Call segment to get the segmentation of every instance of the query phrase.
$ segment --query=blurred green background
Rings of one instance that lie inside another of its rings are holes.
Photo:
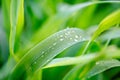
[[[79,9],[78,10],[76,5],[81,4],[88,2],[101,1],[99,0],[24,0],[24,24],[23,29],[19,38],[20,39],[16,39],[15,46],[15,54],[18,54],[16,55],[21,56],[22,50],[26,49],[25,52],[27,51],[33,46],[39,42],[45,39],[52,34],[63,29],[67,28],[67,27],[71,28],[72,27],[79,28],[85,30],[88,34],[92,35],[92,34],[96,29],[101,20],[105,18],[106,16],[120,8],[120,4],[111,3],[97,4],[92,5],[84,8]],[[11,0],[0,0],[0,69],[1,67],[1,70],[4,65],[9,59],[10,54],[9,53],[9,45],[10,25],[10,4]],[[74,66],[66,66],[62,67],[58,67],[45,69],[44,68],[42,76],[43,80],[62,80],[62,79],[68,72]],[[60,55],[56,56],[57,57],[72,57],[80,55],[86,42],[84,42],[75,45],[62,52]],[[99,44],[93,43],[89,50],[90,53],[99,52],[106,41],[102,42],[97,43]],[[120,42],[119,44],[120,39],[118,38],[113,40],[112,40],[109,45],[113,44],[116,45],[118,46],[116,47],[120,47]],[[106,1],[110,1],[111,0],[106,0]],[[73,9],[71,8],[74,7]],[[80,79],[75,79],[78,80]],[[27,46],[27,50],[26,48]]]

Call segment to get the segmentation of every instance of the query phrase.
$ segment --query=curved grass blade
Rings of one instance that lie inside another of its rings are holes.
[[[60,66],[72,65],[79,64],[84,64],[89,62],[95,58],[97,56],[94,54],[89,54],[87,55],[83,55],[79,57],[72,57],[58,58],[54,59],[44,67],[43,66],[43,70],[44,68],[48,68]]]
[[[101,23],[100,23],[98,28],[95,32],[92,38],[93,41],[96,37],[97,37],[104,31],[115,25],[120,24],[120,10],[118,10],[114,12],[101,21]]]
[[[64,80],[86,80],[84,76],[85,76],[89,69],[91,68],[92,64],[90,62],[94,60],[90,60],[89,62],[83,64],[79,64],[71,69],[65,76],[63,79]],[[88,64],[89,63],[91,64]]]
[[[40,69],[47,63],[57,55],[64,50],[69,47],[79,42],[87,40],[87,37],[83,31],[76,28],[71,28],[69,29],[70,28],[63,30],[54,34],[38,44],[25,54],[25,55],[15,67],[12,72],[10,77],[11,77],[12,80],[14,79],[18,79],[16,78],[20,77],[21,74],[26,71],[32,73],[33,73],[39,69]]]
[[[10,22],[11,26],[10,31],[10,36],[9,41],[10,47],[10,51],[11,57],[12,55],[15,59],[16,58],[14,54],[14,50],[15,40],[16,39],[20,36],[23,26],[24,22],[24,7],[23,9],[24,4],[24,0],[11,0],[10,14]]]
[[[96,64],[91,70],[88,74],[87,77],[90,78],[94,76],[107,70],[111,68],[118,67],[120,67],[120,61],[119,61],[115,59],[110,59],[112,60],[106,60],[98,61]]]
[[[86,50],[91,42],[96,38],[104,31],[115,25],[116,25],[120,24],[120,17],[119,13],[120,15],[120,10],[118,10],[114,12],[101,21],[101,23],[100,23],[98,28],[94,33],[91,39],[87,44],[83,52],[83,55],[86,51]]]

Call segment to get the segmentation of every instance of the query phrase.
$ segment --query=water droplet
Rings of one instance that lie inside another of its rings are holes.
[[[68,35],[68,33],[65,33],[65,35]]]
[[[69,25],[68,27],[65,29],[69,29]]]
[[[75,35],[75,38],[78,38],[78,35]]]
[[[60,35],[60,37],[63,37],[63,35]]]
[[[61,38],[60,41],[61,41],[65,40]]]
[[[79,40],[75,39],[73,40],[76,42]]]
[[[69,39],[72,40],[72,38]]]
[[[72,32],[68,31],[68,35],[69,34]]]
[[[72,30],[71,32],[74,33],[76,32]]]
[[[67,38],[67,36],[64,36],[64,38]]]
[[[41,54],[44,54],[44,51],[42,51]]]

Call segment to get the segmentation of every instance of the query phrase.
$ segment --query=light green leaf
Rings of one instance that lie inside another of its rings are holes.
[[[40,69],[53,58],[61,52],[67,48],[79,42],[87,40],[87,37],[83,31],[75,28],[69,28],[71,29],[66,29],[54,34],[38,44],[26,53],[24,57],[22,57],[22,58],[18,64],[16,65],[11,74],[11,78],[12,80],[14,79],[18,79],[16,78],[20,77],[21,74],[26,71],[32,73],[33,73],[39,69]],[[19,70],[19,74],[18,72]]]
[[[103,19],[99,25],[98,29],[96,30],[92,38],[93,41],[96,37],[97,37],[104,31],[115,25],[120,24],[120,10],[118,10],[108,16],[104,19]]]
[[[116,25],[120,24],[120,17],[119,13],[120,15],[120,10],[118,10],[108,16],[104,19],[103,19],[99,25],[98,29],[95,31],[91,39],[87,44],[83,52],[84,55],[86,51],[91,42],[96,38],[104,31],[115,25]]]
[[[79,64],[76,66],[75,66],[64,76],[63,80],[86,80],[84,76],[85,76],[85,75],[91,67],[92,64],[90,63],[89,65],[88,63],[94,60],[90,60],[89,62],[83,64]]]
[[[9,18],[10,12],[10,4],[11,0],[2,0],[2,8],[4,19],[4,25],[7,32],[7,37],[8,37],[10,30],[9,32],[10,28],[10,16]]]
[[[11,55],[16,58],[14,54],[14,51],[15,39],[19,38],[20,35],[23,27],[24,21],[24,7],[23,9],[24,4],[24,0],[11,0],[10,14],[10,22],[11,26],[10,31],[10,39],[9,37],[10,51]]]
[[[58,58],[54,59],[44,67],[42,68],[47,68],[61,66],[71,65],[80,64],[84,64],[88,63],[93,60],[95,59],[96,55],[94,54],[90,54],[86,55],[83,55],[79,57],[72,57]]]
[[[94,76],[107,70],[111,68],[118,67],[120,67],[120,61],[113,59],[109,60],[104,60],[96,62],[96,64],[90,71],[87,76],[89,78]]]

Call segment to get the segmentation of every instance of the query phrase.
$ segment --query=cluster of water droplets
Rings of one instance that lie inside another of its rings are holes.
[[[36,59],[32,61],[36,61],[31,64],[32,65],[34,65],[38,63],[36,62],[38,58],[41,59],[50,51],[48,50],[52,50],[55,49],[56,46],[63,43],[60,42],[66,41],[70,42],[70,41],[74,42],[78,42],[84,40],[85,40],[82,36],[81,34],[80,36],[80,34],[75,31],[77,30],[66,28],[68,29],[63,30],[65,31],[59,32],[59,35],[58,32],[55,36],[54,34],[55,39],[56,40],[54,40],[52,45],[49,45],[48,49],[47,47],[46,50],[42,51],[40,55],[36,57]],[[49,62],[49,58],[48,60],[45,61],[48,62]],[[59,43],[59,44],[58,45],[58,43]],[[64,49],[65,49],[65,48],[64,47]]]
[[[79,34],[76,34],[76,30],[70,30],[69,28],[68,29],[66,29],[66,32],[64,33],[64,36],[63,35],[60,35],[60,41],[63,41],[65,38],[69,38],[69,40],[72,40],[74,41],[77,42],[81,40],[81,41],[84,41],[86,39],[82,37],[82,35]],[[69,30],[68,29],[69,29]],[[68,31],[67,31],[68,30]]]

